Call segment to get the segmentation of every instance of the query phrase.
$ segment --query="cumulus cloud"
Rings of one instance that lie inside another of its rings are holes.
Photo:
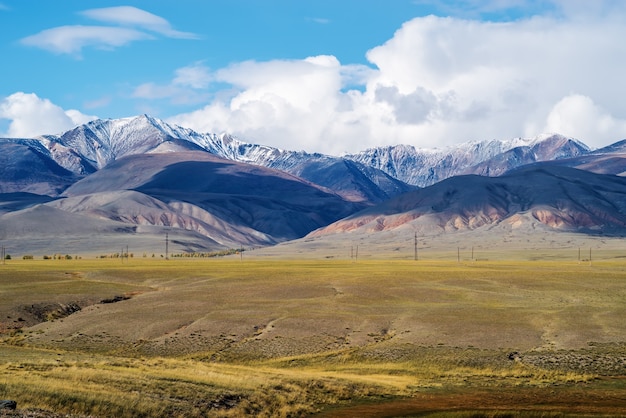
[[[394,86],[378,86],[375,92],[375,96],[377,101],[386,103],[391,106],[397,123],[410,124],[419,124],[425,122],[436,114],[437,108],[437,97],[433,93],[422,88],[417,88],[414,92],[407,94],[400,93],[398,87]]]
[[[171,117],[167,120],[203,132],[228,132],[248,141],[290,149],[329,153],[354,152],[370,147],[403,143],[423,147],[442,147],[464,141],[539,135],[545,131],[562,133],[579,139],[594,147],[603,146],[626,137],[626,106],[620,86],[626,53],[626,26],[623,2],[493,0],[486,2],[466,0],[469,10],[473,4],[477,13],[482,14],[495,10],[511,10],[548,5],[551,12],[542,16],[498,22],[455,17],[421,16],[404,23],[390,39],[364,53],[369,65],[342,63],[330,54],[300,59],[238,62],[223,68],[211,69],[199,62],[178,69],[167,83],[146,82],[133,88],[133,98],[158,107],[159,100],[177,104],[202,104],[199,109]],[[109,8],[86,12],[86,16],[114,26],[101,28],[130,31],[118,37],[111,32],[79,36],[50,36],[48,49],[74,53],[88,46],[113,48],[143,37],[187,36],[177,32],[163,19],[137,9],[121,18]],[[11,128],[18,133],[25,119],[13,114]],[[59,120],[71,117],[58,108]]]
[[[592,136],[600,137],[607,142],[626,138],[626,119],[619,119],[614,117],[599,106],[595,104],[591,98],[583,95],[570,95],[557,102],[548,115],[545,128],[545,132],[557,132],[571,136],[594,137]]]
[[[616,85],[623,77],[621,73],[626,55],[626,27],[620,19],[598,12],[585,21],[564,18],[560,16],[536,17],[505,22],[494,22],[435,16],[419,17],[407,22],[386,42],[369,50],[366,55],[370,65],[343,65],[333,56],[310,57],[300,60],[247,61],[204,74],[205,83],[220,82],[229,86],[224,96],[213,95],[211,102],[201,109],[172,117],[170,121],[204,131],[227,131],[248,140],[291,149],[337,153],[381,145],[404,143],[424,147],[445,146],[464,141],[539,135],[545,130],[556,131],[581,139],[593,147],[605,145],[624,137],[622,120],[626,117],[626,106]],[[578,16],[572,6],[566,13]]]
[[[95,117],[86,115],[76,110],[65,110],[46,99],[39,98],[37,95],[30,93],[17,92],[7,97],[0,101],[0,119],[6,119],[10,121],[8,131],[2,136],[27,138],[45,134],[61,133],[78,125],[86,123],[91,120],[95,119]]]
[[[135,41],[157,39],[157,35],[174,38],[197,39],[197,36],[191,33],[177,31],[173,29],[167,20],[143,10],[129,6],[113,7],[87,10],[80,13],[86,17],[116,26],[90,25],[68,25],[51,28],[21,39],[23,45],[36,47],[60,54],[69,54],[79,57],[83,47],[94,47],[98,49],[110,50],[127,45]]]
[[[333,125],[343,123],[335,118],[345,118],[353,104],[349,96],[352,91],[342,92],[344,86],[359,79],[363,71],[357,66],[343,67],[334,56],[317,56],[299,60],[277,60],[265,62],[249,61],[235,64],[213,73],[213,81],[231,86],[230,94],[225,99],[217,99],[200,110],[170,118],[171,122],[191,127],[203,132],[227,131],[249,140],[289,149],[294,148],[309,150],[317,150],[331,146],[336,139],[332,134]]]

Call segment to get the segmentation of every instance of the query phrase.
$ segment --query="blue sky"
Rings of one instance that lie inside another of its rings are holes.
[[[595,147],[626,138],[626,106],[621,101],[625,84],[622,80],[626,8],[621,1],[543,0],[440,1],[426,0],[281,0],[94,1],[0,0],[0,54],[2,58],[0,91],[0,136],[29,136],[61,132],[93,118],[120,118],[144,113],[203,132],[229,132],[247,141],[285,148],[330,153],[355,152],[369,147],[405,143],[421,147],[440,147],[464,141],[532,136],[551,131],[575,137]]]

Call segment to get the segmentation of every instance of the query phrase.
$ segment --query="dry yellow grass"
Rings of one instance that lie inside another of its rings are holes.
[[[626,311],[626,265],[618,259],[587,264],[569,261],[477,261],[471,262],[387,260],[359,261],[245,260],[235,259],[126,260],[55,260],[13,261],[0,267],[0,318],[5,332],[0,336],[0,397],[19,399],[20,406],[99,416],[298,416],[312,413],[320,408],[357,401],[416,396],[427,391],[446,392],[489,387],[509,391],[546,387],[573,388],[583,385],[592,392],[601,390],[610,395],[625,387],[620,378],[607,387],[595,377],[625,375]],[[25,307],[75,303],[82,300],[81,311],[17,330],[27,320]],[[124,295],[115,304],[98,302]],[[514,362],[507,357],[513,350],[520,354]]]

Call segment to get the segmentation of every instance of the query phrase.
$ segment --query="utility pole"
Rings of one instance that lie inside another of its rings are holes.
[[[168,259],[169,241],[168,234],[166,231],[165,246],[165,259],[168,260],[169,258]]]
[[[460,263],[460,247],[457,247],[457,262]]]
[[[414,260],[417,261],[418,261],[418,255],[417,238],[417,234],[415,231],[414,240]]]

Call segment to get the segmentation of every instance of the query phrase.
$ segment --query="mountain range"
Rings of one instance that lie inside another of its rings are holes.
[[[421,149],[406,145],[369,149],[356,154],[332,156],[247,143],[226,134],[200,133],[144,115],[131,118],[92,121],[59,135],[0,139],[0,240],[22,251],[57,251],[50,245],[74,251],[116,251],[124,241],[146,251],[162,252],[163,236],[167,233],[175,250],[189,252],[272,245],[307,236],[329,236],[361,229],[374,233],[407,224],[423,233],[447,233],[505,223],[538,222],[550,228],[588,234],[623,234],[626,230],[626,182],[620,175],[626,171],[626,140],[595,151],[575,139],[556,134],[527,139],[498,140],[469,142],[444,149]]]

